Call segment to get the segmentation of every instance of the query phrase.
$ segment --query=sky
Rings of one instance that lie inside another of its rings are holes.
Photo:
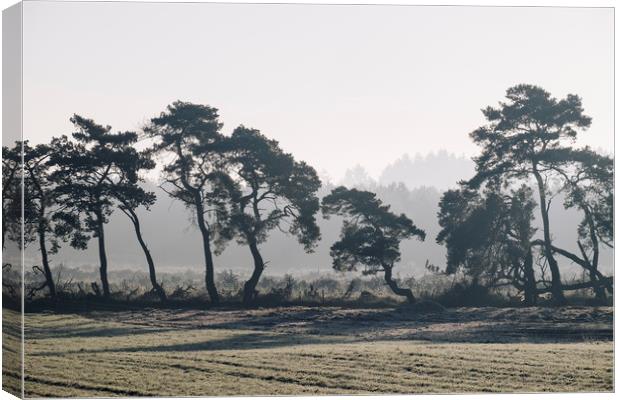
[[[507,88],[518,83],[539,84],[558,98],[570,93],[581,95],[586,113],[594,119],[591,127],[577,142],[613,153],[613,10],[609,8],[540,8],[381,6],[244,5],[240,4],[92,3],[26,2],[24,6],[23,56],[24,136],[35,143],[48,141],[51,137],[73,132],[68,118],[75,112],[118,130],[137,130],[176,99],[218,107],[226,134],[242,123],[278,140],[284,149],[335,180],[342,179],[347,169],[359,164],[377,178],[385,166],[404,154],[429,153],[443,149],[457,154],[474,155],[477,151],[467,134],[485,122],[479,109],[501,102]]]

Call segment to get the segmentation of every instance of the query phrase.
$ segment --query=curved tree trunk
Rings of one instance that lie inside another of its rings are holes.
[[[534,165],[534,175],[537,182],[540,201],[540,205],[541,215],[543,223],[544,239],[545,244],[544,248],[545,256],[549,264],[549,268],[551,272],[552,284],[551,288],[554,301],[559,305],[567,304],[563,293],[562,286],[561,277],[558,264],[553,254],[552,247],[549,218],[548,214],[546,196],[544,183],[542,177]]]
[[[14,167],[11,171],[6,180],[6,182],[3,182],[2,189],[2,200],[3,204],[2,215],[2,249],[6,248],[5,247],[5,241],[7,230],[7,220],[6,215],[9,210],[4,208],[4,203],[5,199],[9,196],[9,188],[11,188],[14,183],[13,180],[16,172],[19,167]],[[20,181],[20,187],[18,191],[19,195],[23,190],[23,178]],[[21,168],[21,163],[19,165]]]
[[[611,285],[613,286],[613,282],[612,278],[608,277],[603,277],[605,278],[600,279],[595,282],[579,282],[581,283],[563,285],[563,290],[568,291],[590,288],[595,288],[593,287],[604,285],[604,286]],[[550,292],[550,288],[537,288],[537,293],[541,294]]]
[[[578,239],[577,243],[583,258],[583,264],[581,264],[588,272],[589,278],[591,283],[593,283],[593,289],[595,293],[595,298],[599,301],[605,301],[607,297],[605,292],[605,288],[601,285],[596,284],[600,281],[601,273],[597,270],[598,262],[598,249],[597,249],[591,262],[581,242]]]
[[[101,211],[97,211],[96,214],[97,220],[96,222],[98,227],[97,232],[98,241],[98,245],[100,264],[100,277],[102,285],[103,293],[105,298],[110,298],[110,292],[107,273],[107,257],[105,247],[105,241],[104,228],[103,217]]]
[[[595,285],[594,288],[595,295],[596,299],[602,302],[604,302],[607,300],[607,296],[605,291],[605,287],[602,285]],[[589,274],[590,281],[594,284],[599,281],[597,274],[592,270],[591,271],[590,269]]]
[[[51,270],[49,264],[48,253],[46,243],[45,221],[44,216],[44,210],[43,207],[39,216],[39,221],[38,232],[40,249],[42,261],[43,270],[45,277],[47,286],[51,297],[54,298],[56,297],[56,289]]]
[[[5,247],[5,241],[7,229],[6,227],[7,225],[5,216],[6,214],[6,210],[3,209],[2,216],[2,249],[6,248]]]
[[[594,283],[598,280],[597,271],[598,273],[599,253],[599,243],[593,218],[589,208],[586,204],[582,204],[582,206],[588,226],[590,235],[590,239],[592,243],[592,249],[593,253],[591,263],[589,259],[587,260],[590,266],[589,275],[591,282]],[[596,299],[602,302],[606,301],[607,297],[603,286],[598,285],[594,287]],[[585,259],[587,259],[587,255],[580,243],[579,245],[580,249]]]
[[[392,266],[388,266],[384,265],[384,278],[387,284],[394,293],[400,296],[403,296],[407,298],[408,302],[412,304],[416,302],[416,300],[412,292],[409,288],[402,288],[398,287],[397,283],[393,280],[392,273]]]
[[[536,282],[535,277],[533,266],[533,258],[531,248],[528,248],[525,260],[523,267],[524,273],[524,295],[525,305],[532,306],[536,304],[537,300]]]
[[[197,223],[202,236],[203,248],[205,263],[205,286],[212,305],[219,305],[219,296],[214,279],[214,265],[213,258],[210,246],[210,232],[205,221],[203,199],[199,188],[192,186],[189,182],[189,178],[190,174],[187,166],[188,156],[184,155],[180,139],[175,141],[175,151],[181,160],[181,174],[180,179],[184,189],[193,195],[193,202],[196,212]]]
[[[248,306],[252,305],[256,297],[256,287],[260,279],[262,273],[264,269],[264,262],[262,257],[258,249],[257,242],[254,240],[249,242],[249,247],[254,260],[254,269],[252,274],[250,278],[246,281],[244,285],[243,296],[243,301],[244,305]]]
[[[613,294],[613,286],[612,282],[609,278],[604,276],[601,272],[596,269],[593,269],[589,262],[566,250],[562,249],[552,245],[551,249],[555,252],[565,257],[579,265],[586,270],[592,275],[596,276],[596,284],[593,286],[602,286],[607,289],[608,294]],[[544,241],[537,240],[532,243],[544,247]]]
[[[139,220],[137,215],[131,208],[127,208],[126,210],[133,224],[136,233],[137,239],[145,255],[149,270],[149,275],[153,290],[159,297],[162,302],[165,302],[167,299],[165,292],[161,285],[157,282],[156,273],[154,262],[150,252],[142,236]]]
[[[196,204],[197,222],[202,236],[205,261],[205,281],[206,289],[209,295],[212,305],[219,305],[219,295],[214,280],[214,264],[212,254],[210,247],[210,232],[206,225],[204,218],[204,210],[201,199],[197,197]]]

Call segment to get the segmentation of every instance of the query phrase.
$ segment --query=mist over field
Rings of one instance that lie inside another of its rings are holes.
[[[403,277],[410,276],[418,277],[428,273],[424,266],[427,261],[444,269],[446,252],[445,247],[436,243],[435,238],[440,229],[437,220],[438,204],[443,191],[457,186],[457,182],[474,174],[474,164],[469,158],[444,151],[440,151],[426,155],[403,156],[386,166],[377,180],[358,164],[347,171],[342,181],[334,182],[323,176],[323,186],[318,196],[322,197],[339,184],[373,191],[395,211],[410,216],[415,223],[427,232],[426,241],[411,240],[402,242],[402,261],[396,266],[396,273]],[[145,235],[160,271],[189,270],[200,275],[203,271],[203,257],[199,232],[191,213],[181,202],[172,199],[153,183],[148,181],[141,184],[146,190],[155,192],[158,200],[149,212],[139,209]],[[339,237],[342,220],[336,217],[326,220],[319,216],[318,221],[323,236],[314,253],[307,254],[295,239],[277,230],[271,231],[269,240],[260,247],[267,262],[266,275],[294,275],[334,273],[328,247]],[[111,271],[125,269],[146,272],[143,252],[135,240],[132,225],[122,213],[113,213],[107,226],[107,247]],[[554,198],[550,213],[554,221],[553,234],[556,241],[571,251],[578,252],[576,228],[581,220],[581,214],[574,209],[564,210],[562,198]],[[92,238],[89,247],[86,251],[78,251],[65,244],[58,254],[51,256],[52,265],[94,271],[99,263],[96,244]],[[222,254],[215,256],[216,271],[232,270],[242,274],[249,274],[252,267],[252,258],[247,246],[241,246],[231,240]],[[605,248],[601,254],[601,272],[606,273],[613,271],[613,252]],[[565,260],[561,260],[563,270],[568,278],[581,273],[582,269]],[[32,244],[26,253],[36,260],[38,256],[36,245]],[[537,213],[534,226],[539,228],[537,235],[542,236],[542,227]]]

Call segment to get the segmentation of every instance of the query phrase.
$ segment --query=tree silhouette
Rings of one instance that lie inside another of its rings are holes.
[[[498,108],[488,107],[482,111],[489,123],[473,131],[470,135],[476,144],[482,146],[482,153],[475,159],[477,175],[468,182],[470,186],[475,187],[488,180],[502,181],[506,183],[516,180],[534,178],[538,189],[539,205],[543,224],[544,248],[545,257],[548,262],[552,280],[551,289],[555,302],[565,304],[559,267],[553,252],[549,218],[550,196],[549,180],[558,169],[569,168],[573,160],[556,156],[566,149],[565,144],[575,140],[578,131],[591,125],[591,119],[583,114],[581,100],[578,96],[569,94],[565,99],[558,100],[538,86],[521,84],[508,89],[506,93],[507,102],[501,102]]]
[[[403,214],[397,215],[391,212],[389,205],[383,205],[374,193],[345,188],[341,186],[336,188],[328,195],[323,198],[321,207],[324,216],[336,215],[344,217],[345,219],[339,240],[331,246],[330,253],[333,259],[333,268],[338,271],[355,271],[360,264],[365,267],[363,274],[375,274],[383,271],[385,281],[392,291],[399,296],[405,296],[410,303],[415,303],[415,298],[411,290],[407,288],[401,288],[393,278],[393,265],[400,260],[400,241],[416,237],[421,240],[425,240],[425,232],[415,226],[411,220]]]
[[[56,204],[56,197],[53,183],[50,179],[50,170],[49,161],[52,154],[52,147],[42,144],[32,147],[25,141],[23,147],[25,198],[26,209],[24,213],[31,213],[34,217],[31,222],[36,229],[41,256],[42,272],[45,279],[44,284],[34,290],[40,290],[47,287],[52,298],[56,297],[56,289],[49,261],[49,255],[57,252],[59,248],[58,237],[54,233],[52,220],[56,211],[52,209]],[[51,240],[51,248],[48,250],[48,240]],[[51,234],[50,239],[47,234]]]
[[[130,165],[135,162],[136,152],[130,145],[136,142],[138,135],[134,132],[125,132],[111,133],[111,127],[96,124],[93,120],[76,115],[70,119],[77,129],[72,135],[74,142],[65,136],[52,140],[55,150],[50,162],[57,167],[52,176],[58,185],[57,191],[66,209],[64,219],[75,219],[75,214],[84,219],[84,230],[90,233],[97,238],[100,263],[100,276],[104,297],[109,298],[110,292],[107,271],[108,264],[105,243],[105,232],[104,227],[114,209],[114,200],[117,195],[114,185],[126,171],[131,169]],[[80,247],[81,243],[77,242],[72,244]]]
[[[239,243],[249,246],[254,262],[254,267],[251,277],[244,283],[243,300],[246,305],[251,304],[255,297],[257,284],[266,266],[257,246],[266,241],[270,230],[277,228],[283,231],[286,227],[289,234],[295,235],[307,251],[311,251],[320,237],[320,233],[315,216],[319,209],[319,201],[317,195],[321,183],[315,170],[305,163],[294,160],[293,156],[283,151],[276,140],[267,139],[260,131],[239,126],[226,142],[224,150],[227,156],[227,169],[231,175],[234,186],[231,192],[231,198],[234,204],[230,218],[230,230],[238,239]]]
[[[64,206],[57,201],[57,195],[55,183],[51,180],[52,172],[50,160],[56,149],[49,145],[41,144],[31,147],[27,141],[17,143],[13,149],[3,148],[4,163],[7,167],[7,177],[3,187],[3,203],[10,202],[9,208],[3,211],[4,224],[3,233],[9,232],[9,237],[13,240],[20,243],[23,248],[36,241],[38,244],[41,257],[41,266],[35,265],[33,269],[35,273],[40,273],[44,278],[43,284],[30,288],[30,295],[47,287],[52,298],[57,296],[56,288],[49,261],[50,255],[58,253],[61,242],[71,241],[84,244],[80,231],[79,223],[65,216]],[[9,169],[17,164],[23,165],[23,200],[21,194],[22,171],[18,179],[14,174],[14,170]]]
[[[21,202],[22,192],[21,188],[23,175],[22,158],[22,146],[21,142],[16,142],[15,146],[11,148],[7,146],[2,146],[2,248],[4,249],[6,236],[13,230],[21,230],[20,226],[15,226],[21,219]]]
[[[611,279],[604,277],[598,270],[600,251],[601,246],[613,247],[613,174],[614,170],[613,161],[610,157],[597,154],[588,148],[576,150],[565,150],[559,157],[575,161],[574,168],[568,171],[559,167],[556,171],[563,179],[564,189],[568,194],[564,203],[565,208],[578,208],[583,214],[583,218],[578,228],[578,237],[577,244],[580,251],[580,256],[555,245],[551,247],[553,251],[569,259],[587,270],[597,299],[602,301],[606,299],[605,287],[611,295],[613,289]]]
[[[526,304],[532,305],[536,303],[537,294],[536,283],[533,267],[532,238],[535,231],[531,225],[535,203],[532,198],[531,191],[527,186],[523,186],[518,190],[503,195],[498,188],[489,188],[482,194],[466,187],[445,192],[440,201],[440,210],[438,214],[439,223],[442,228],[437,237],[437,242],[447,247],[447,273],[454,273],[462,267],[477,285],[482,279],[487,286],[496,286],[507,282],[523,292]]]
[[[212,304],[219,304],[219,297],[214,280],[214,265],[211,247],[211,242],[217,240],[219,220],[225,216],[225,207],[219,183],[222,176],[223,160],[218,148],[223,140],[220,130],[222,125],[218,119],[217,109],[207,106],[178,101],[167,107],[166,111],[161,113],[159,117],[153,118],[144,129],[145,133],[157,141],[151,150],[156,154],[164,154],[168,157],[167,162],[163,169],[165,180],[161,187],[172,197],[181,201],[194,212],[202,238],[205,262],[205,284]]]
[[[153,292],[159,297],[162,302],[167,300],[166,294],[162,286],[157,280],[155,265],[153,258],[143,236],[137,211],[140,207],[144,207],[148,211],[157,199],[154,193],[145,191],[138,183],[142,180],[139,175],[139,171],[154,169],[155,163],[151,157],[150,151],[139,152],[130,146],[133,142],[127,142],[125,151],[126,155],[124,162],[119,164],[117,169],[117,173],[107,177],[111,192],[117,202],[118,207],[131,221],[135,231],[138,242],[145,256],[149,271],[149,276],[151,283]]]
[[[22,146],[21,141],[17,141],[13,147],[3,146],[2,151],[2,248],[4,252],[2,256],[2,281],[4,305],[21,310],[22,288],[23,281],[21,267],[19,271],[13,268],[13,264],[22,254],[14,249],[7,249],[6,239],[8,238],[10,243],[14,243],[21,249],[25,248],[22,233],[22,209],[23,179]]]

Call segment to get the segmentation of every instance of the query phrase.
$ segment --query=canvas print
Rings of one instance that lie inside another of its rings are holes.
[[[614,165],[613,8],[604,8],[86,2],[25,1],[3,11],[2,252],[2,389],[24,398],[464,393],[613,392]]]

